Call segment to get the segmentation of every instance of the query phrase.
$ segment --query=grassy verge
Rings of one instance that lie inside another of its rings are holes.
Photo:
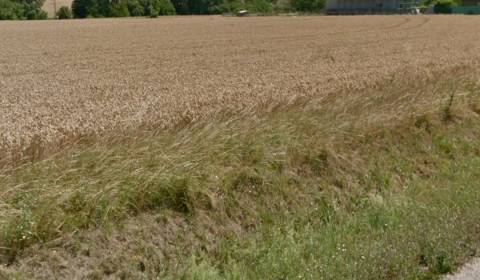
[[[480,240],[480,224],[478,220],[480,213],[480,158],[478,154],[465,155],[465,146],[480,144],[456,139],[446,151],[444,146],[446,139],[441,139],[438,145],[430,151],[432,157],[438,156],[443,159],[435,163],[435,172],[427,176],[414,176],[404,181],[402,191],[391,191],[391,184],[398,171],[405,168],[404,158],[395,153],[386,152],[374,158],[380,167],[373,167],[365,176],[369,177],[364,187],[378,189],[352,198],[353,211],[346,211],[343,204],[335,205],[335,199],[325,200],[310,204],[310,211],[302,215],[292,214],[288,218],[269,223],[263,222],[258,232],[241,241],[229,240],[222,244],[216,255],[198,254],[190,263],[184,275],[185,279],[436,279],[443,274],[452,272],[467,259],[476,255]],[[444,152],[457,155],[453,161],[444,157]],[[383,157],[390,158],[387,162]]]
[[[58,154],[48,159],[1,171],[0,247],[3,263],[13,265],[36,251],[24,251],[33,246],[38,250],[51,241],[66,235],[96,228],[111,228],[142,213],[166,213],[166,220],[179,216],[197,229],[196,241],[174,239],[187,249],[163,262],[149,257],[145,250],[140,255],[142,265],[121,263],[120,258],[115,268],[100,273],[97,277],[118,273],[128,278],[181,277],[188,279],[289,279],[293,278],[310,279],[429,279],[450,271],[474,253],[478,243],[480,206],[476,202],[480,197],[480,132],[478,91],[470,84],[462,82],[454,91],[442,84],[440,94],[425,94],[425,84],[404,88],[394,85],[357,95],[331,98],[274,109],[265,117],[246,116],[190,126],[171,134],[146,134],[118,139],[86,140],[75,148]],[[206,238],[207,229],[215,228],[216,237]],[[192,254],[196,257],[184,262],[184,256]]]

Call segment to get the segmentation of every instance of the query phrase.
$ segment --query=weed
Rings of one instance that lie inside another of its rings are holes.
[[[447,122],[453,121],[454,117],[452,110],[452,108],[454,104],[456,92],[456,90],[452,89],[448,96],[447,102],[443,110],[443,120]]]

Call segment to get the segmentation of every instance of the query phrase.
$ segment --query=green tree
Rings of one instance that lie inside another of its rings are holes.
[[[41,9],[43,4],[44,0],[0,0],[0,20],[30,19],[47,19],[47,13]]]
[[[170,0],[158,0],[157,3],[158,14],[161,15],[175,15],[176,13],[176,12],[175,8]]]
[[[215,11],[219,12],[220,11],[219,7],[223,2],[225,0],[171,0],[178,14],[210,14]]]
[[[453,6],[457,6],[458,3],[456,1],[452,0],[439,0],[441,1],[437,1],[434,7],[434,12],[437,13],[444,14],[448,14],[452,13],[452,8]]]
[[[110,9],[109,8],[108,0],[73,0],[72,5],[72,12],[74,17],[77,18],[98,17],[107,16]],[[106,4],[107,10],[104,9]]]
[[[40,19],[47,19],[47,13],[40,9],[44,1],[18,1],[4,0],[0,0],[0,20],[13,20],[20,19],[18,20],[25,19],[33,20]]]
[[[192,14],[208,14],[209,12],[209,1],[207,0],[189,0],[188,3],[189,13]]]
[[[219,4],[211,7],[210,9],[210,13],[214,14],[223,13],[233,13],[242,10],[246,9],[245,4],[240,0],[224,0]]]
[[[128,2],[125,0],[116,0],[118,1],[113,1],[111,2],[110,11],[107,15],[107,16],[112,17],[126,17],[130,16],[128,6]]]
[[[73,0],[72,5],[72,12],[75,18],[86,18],[88,15],[88,9],[87,4],[88,0]]]
[[[57,13],[58,20],[59,19],[69,19],[73,18],[73,16],[70,8],[66,6],[61,6],[63,7],[60,7]]]
[[[129,14],[134,17],[143,16],[144,14],[145,9],[144,8],[140,2],[139,0],[129,0],[128,2],[128,6]]]
[[[437,0],[424,0],[422,3],[422,5],[427,6],[434,5],[438,3],[445,2],[451,2],[453,4],[458,5],[462,5],[463,1],[461,0],[453,0],[449,1]]]
[[[325,0],[291,0],[291,5],[294,10],[304,12],[318,12],[322,10],[325,6]]]
[[[189,0],[172,0],[172,4],[173,4],[177,14],[182,14],[182,15],[186,14],[190,14],[189,10],[189,6],[188,4]]]
[[[160,15],[175,15],[176,11],[174,6],[170,0],[141,0],[140,4],[144,7],[144,14],[145,16],[156,17]]]
[[[249,0],[246,5],[246,9],[251,12],[258,13],[263,13],[268,14],[273,12],[273,4],[267,0]]]
[[[47,19],[48,15],[46,12],[40,9],[28,9],[25,14],[27,19],[30,20],[40,20]]]
[[[0,0],[0,20],[11,20],[22,19],[24,14],[23,7],[19,4],[15,2],[8,0]]]
[[[111,0],[96,0],[97,4],[97,13],[99,17],[108,17],[111,13]],[[96,9],[92,9],[93,11]]]

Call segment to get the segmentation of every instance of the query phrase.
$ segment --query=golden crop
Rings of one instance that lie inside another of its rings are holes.
[[[215,16],[199,17],[164,17],[157,19],[112,19],[28,22],[0,22],[0,149],[5,156],[13,151],[21,153],[34,143],[50,144],[87,134],[110,132],[122,133],[138,129],[169,129],[181,123],[203,120],[217,116],[220,112],[245,110],[253,112],[263,112],[275,105],[291,102],[299,97],[321,97],[329,93],[375,86],[391,79],[413,79],[423,77],[434,77],[437,73],[462,68],[474,69],[480,63],[480,18],[461,16],[368,16],[346,17],[265,17],[235,18]]]

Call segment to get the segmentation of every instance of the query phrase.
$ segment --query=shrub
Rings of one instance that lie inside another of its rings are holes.
[[[146,9],[145,15],[146,13],[146,15],[151,17],[154,18],[158,17],[158,10],[155,9],[154,5],[150,3]]]
[[[158,14],[161,15],[175,15],[176,13],[176,12],[175,8],[170,0],[158,0],[157,2]]]
[[[14,0],[0,0],[0,20],[7,20],[28,19],[32,20],[41,19],[47,19],[47,13],[40,9],[43,4],[42,0],[37,1],[27,0],[18,1]]]
[[[278,0],[275,4],[274,10],[281,12],[293,12],[294,10],[289,0]]]
[[[129,10],[128,7],[128,2],[125,0],[119,0],[121,1],[112,2],[114,1],[111,2],[110,13],[106,16],[113,17],[126,17],[130,16]]]
[[[87,1],[83,0],[73,0],[72,5],[72,12],[75,18],[86,18],[88,14],[87,7]]]
[[[211,7],[210,10],[211,13],[234,13],[238,11],[246,9],[245,8],[245,4],[240,0],[225,0],[219,5]]]
[[[110,2],[107,0],[102,1],[102,0],[96,1],[98,0],[73,0],[72,5],[72,13],[75,18],[79,18],[96,17],[107,16],[110,11]]]
[[[273,12],[273,7],[272,3],[267,0],[252,0],[248,2],[247,3],[246,7],[250,12],[257,13],[263,13],[268,14]]]
[[[437,2],[434,7],[434,12],[440,14],[448,14],[452,13],[452,7],[457,5],[457,3],[455,1],[451,0],[441,0]]]
[[[70,8],[66,6],[61,6],[63,7],[60,7],[57,13],[58,20],[59,19],[69,19],[73,18],[73,16]]]
[[[128,1],[128,7],[129,13],[130,15],[136,17],[145,15],[144,14],[144,10],[145,10],[141,3],[137,0],[132,0]]]
[[[185,0],[172,0],[172,4],[173,4],[175,9],[178,14],[191,14],[189,3],[191,1]]]
[[[307,12],[318,12],[322,10],[324,8],[325,4],[325,0],[291,0],[291,5],[296,11]]]
[[[173,15],[177,14],[175,8],[170,0],[144,0],[143,4],[144,6],[144,15],[152,17],[156,17],[160,15]]]
[[[46,12],[40,9],[34,8],[35,9],[31,9],[27,10],[26,14],[26,18],[29,20],[40,20],[47,19],[48,15]]]
[[[12,2],[8,0],[0,0],[0,20],[12,20],[19,19],[23,13],[20,6],[16,3]]]

